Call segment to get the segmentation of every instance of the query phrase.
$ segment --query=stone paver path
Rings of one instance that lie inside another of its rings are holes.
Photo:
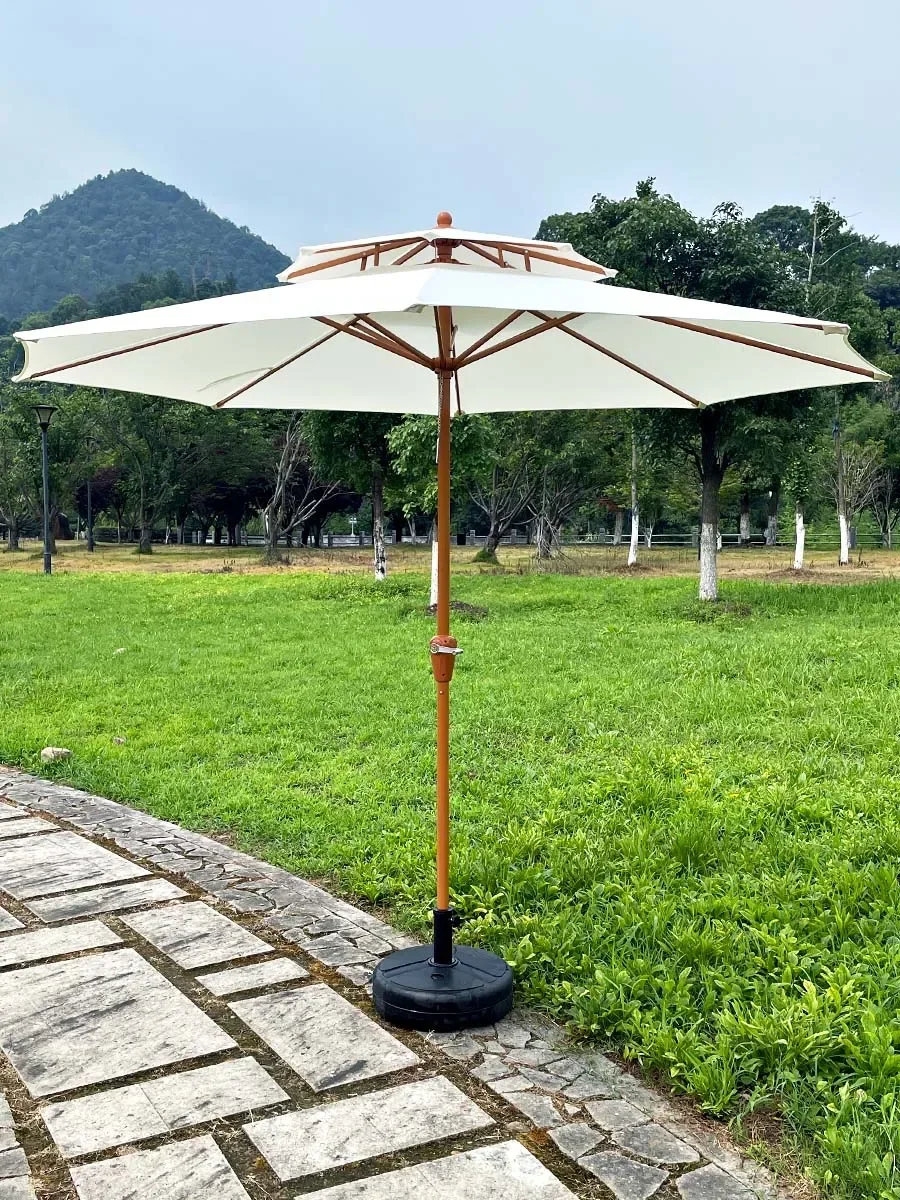
[[[611,1196],[619,1200],[772,1200],[785,1195],[768,1174],[719,1140],[712,1124],[680,1117],[667,1102],[608,1059],[571,1048],[557,1027],[520,1010],[496,1026],[455,1035],[424,1035],[389,1029],[375,1019],[367,991],[373,967],[382,954],[412,943],[390,926],[309,883],[208,839],[104,799],[0,767],[0,1087],[0,1200],[292,1200],[300,1195],[326,1200],[581,1200]]]

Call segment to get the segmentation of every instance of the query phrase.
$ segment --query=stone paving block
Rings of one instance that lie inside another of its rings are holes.
[[[242,1112],[247,1112],[289,1100],[288,1095],[253,1057],[245,1058],[157,1078],[142,1085],[143,1091],[170,1129],[182,1128]]]
[[[108,946],[121,943],[121,938],[98,921],[90,921],[54,929],[41,929],[13,935],[0,941],[0,968],[6,968],[50,958],[55,956]]]
[[[30,1178],[24,1176],[8,1179],[0,1179],[0,1200],[35,1200],[35,1192]]]
[[[602,1129],[607,1131],[620,1130],[630,1126],[647,1123],[648,1119],[645,1114],[627,1101],[611,1100],[597,1100],[588,1102],[585,1106],[593,1121]]]
[[[0,1151],[0,1180],[29,1175],[29,1168],[25,1153],[17,1144],[15,1147]]]
[[[27,817],[27,811],[13,806],[5,802],[0,802],[0,821],[8,820]]]
[[[551,1101],[548,1097],[530,1093],[513,1093],[508,1097],[510,1102],[532,1122],[538,1129],[549,1129],[563,1123],[563,1119]]]
[[[417,1065],[421,1060],[410,1049],[325,984],[316,984],[231,1003],[232,1010],[317,1092]]]
[[[538,1048],[528,1046],[524,1048],[510,1050],[505,1056],[507,1062],[532,1068],[541,1068],[564,1058],[564,1052],[551,1049]]]
[[[58,829],[52,823],[40,818],[24,817],[19,821],[0,822],[0,839],[10,839],[38,833],[48,833]]]
[[[589,1073],[586,1073],[571,1083],[563,1092],[564,1096],[572,1100],[581,1101],[594,1098],[606,1098],[614,1096],[614,1091],[607,1081]]]
[[[4,1094],[0,1092],[0,1129],[6,1130],[14,1128],[14,1119],[7,1100]]]
[[[290,1098],[252,1057],[166,1076],[138,1085],[131,1085],[61,1103],[46,1105],[41,1115],[62,1154],[69,1158],[168,1133],[177,1129],[264,1107],[284,1101]]]
[[[477,1078],[485,1082],[491,1082],[510,1077],[512,1073],[512,1069],[508,1067],[504,1060],[498,1056],[492,1055],[486,1055],[482,1063],[470,1071]]]
[[[68,1158],[167,1133],[169,1128],[140,1086],[133,1085],[47,1106],[41,1112],[42,1118],[61,1153]]]
[[[661,1164],[689,1164],[699,1161],[700,1157],[696,1150],[689,1146],[663,1127],[654,1123],[626,1127],[613,1133],[613,1139],[618,1146],[653,1162]]]
[[[0,843],[0,889],[21,900],[148,875],[146,870],[72,832],[60,831],[37,838],[28,838]]]
[[[28,902],[27,907],[45,923],[61,921],[81,916],[90,916],[108,912],[114,912],[186,896],[184,891],[165,879],[151,877],[131,883],[103,887],[81,892],[66,894]]]
[[[181,968],[191,969],[265,953],[273,948],[200,900],[126,915],[121,919],[132,929],[169,957]]]
[[[244,1127],[245,1131],[282,1181],[288,1181],[490,1126],[493,1120],[443,1076],[439,1076],[255,1122]]]
[[[112,1159],[71,1168],[71,1174],[79,1200],[249,1200],[246,1192],[212,1137],[206,1136],[171,1144],[155,1150],[140,1151]]]
[[[15,929],[19,929],[23,928],[23,923],[16,918],[5,909],[0,906],[0,934]]]
[[[266,987],[274,984],[308,977],[308,972],[292,959],[278,958],[261,963],[198,976],[198,981],[214,994],[219,996]]]
[[[448,1200],[574,1200],[574,1194],[554,1177],[532,1154],[517,1142],[510,1141],[450,1156],[308,1194],[307,1200]]]
[[[532,1035],[530,1031],[509,1018],[504,1018],[495,1025],[495,1036],[501,1046],[513,1049],[521,1049],[528,1045]]]
[[[754,1200],[755,1193],[716,1166],[708,1165],[683,1175],[675,1183],[680,1196],[687,1200]]]
[[[371,952],[356,946],[351,942],[339,934],[329,934],[322,937],[313,939],[306,939],[302,943],[311,955],[324,964],[330,966],[336,966],[366,963],[372,958]]]
[[[569,1157],[576,1160],[589,1153],[597,1146],[602,1139],[602,1135],[584,1122],[574,1122],[550,1130],[549,1135],[560,1150]]]
[[[668,1172],[636,1161],[614,1152],[609,1151],[581,1158],[579,1164],[600,1179],[612,1193],[616,1200],[649,1200],[668,1179]]]
[[[233,1040],[132,949],[122,949],[60,962],[29,967],[0,974],[0,1045],[34,1097],[43,1097],[235,1047]]]
[[[507,1097],[516,1093],[532,1091],[533,1084],[523,1076],[517,1074],[495,1080],[486,1080],[488,1087],[499,1095]]]

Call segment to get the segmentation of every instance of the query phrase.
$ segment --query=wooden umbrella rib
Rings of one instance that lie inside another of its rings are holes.
[[[291,280],[332,268],[344,265],[364,259],[372,254],[374,242],[365,244],[361,249],[357,249],[332,259],[317,262],[290,272],[286,279]],[[398,249],[410,244],[409,238],[391,243],[380,243],[383,252],[392,249]]]
[[[664,324],[769,352],[862,376],[874,380],[878,380],[878,374],[874,370],[849,364],[770,343],[742,335],[709,328],[679,319],[656,316],[646,316],[642,319]]]
[[[590,338],[579,331],[565,325],[560,325],[561,330],[565,333],[658,386],[676,395],[698,409],[706,407],[703,403],[676,386],[650,372]],[[547,319],[545,314],[533,309],[533,315],[542,319]]]
[[[424,364],[422,358],[407,351],[399,345],[391,343],[371,333],[353,327],[359,318],[349,323],[341,323],[326,317],[319,316],[311,318],[333,329],[337,332],[342,332],[376,348],[387,351],[418,365],[426,365],[431,369],[432,363],[426,359]]]
[[[332,330],[298,352],[281,362],[263,372],[260,376],[239,388],[213,405],[214,409],[221,409],[235,399],[263,382],[317,348],[337,335],[341,330]]]
[[[516,253],[523,256],[550,262],[567,267],[578,269],[604,277],[608,277],[609,273],[607,269],[601,265],[562,258],[542,250],[537,250],[531,247],[527,249],[511,244],[499,242],[484,243],[490,245],[498,250]]]
[[[370,326],[382,337],[403,348],[418,358],[423,366],[432,367],[432,361],[425,354],[411,343],[402,338],[392,330],[376,321],[369,313],[360,317],[361,322],[366,326]]]
[[[563,327],[565,323],[583,315],[577,312],[573,312],[557,318],[545,318],[541,324],[517,334],[494,346],[490,346],[476,353],[466,352],[457,362],[457,367],[467,366],[554,328]]]
[[[501,256],[491,254],[485,249],[477,244],[464,239],[460,244],[472,252],[482,257],[496,266],[514,269],[511,264],[504,262]]]
[[[225,327],[229,323],[225,322],[180,332],[176,334],[168,335],[145,342],[92,356],[34,373],[28,378],[35,379],[44,377],[149,348],[165,344],[202,333]]]
[[[468,356],[476,352],[490,340],[513,323],[523,315],[525,310],[515,310],[489,330],[474,342],[459,356],[458,365],[463,365]]]
[[[424,239],[420,239],[407,251],[394,261],[391,265],[396,267],[402,265],[419,253],[429,245],[428,241]]]

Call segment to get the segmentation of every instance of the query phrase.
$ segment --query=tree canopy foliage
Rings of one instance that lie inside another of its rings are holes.
[[[740,523],[741,538],[777,539],[779,514],[787,502],[794,506],[798,533],[805,520],[838,521],[842,538],[863,513],[888,545],[900,518],[900,395],[895,383],[752,398],[693,412],[546,412],[463,417],[454,422],[454,525],[486,536],[482,556],[490,559],[513,526],[530,530],[540,561],[555,557],[565,530],[605,530],[620,538],[629,509],[646,542],[662,529],[699,529],[710,599],[715,595],[715,553],[721,521]],[[326,523],[352,511],[374,535],[376,575],[385,572],[384,527],[430,529],[434,508],[434,419],[353,413],[215,412],[163,399],[49,385],[10,385],[20,348],[0,325],[0,520],[11,544],[42,515],[37,430],[28,408],[38,400],[60,405],[51,429],[52,519],[60,532],[86,514],[86,480],[95,487],[94,507],[147,551],[162,532],[180,541],[187,529],[237,540],[241,527],[254,520],[273,554],[280,539],[318,539]],[[580,251],[619,270],[614,286],[622,285],[748,306],[792,311],[849,322],[857,349],[894,375],[900,374],[899,248],[858,234],[833,206],[817,200],[808,208],[778,205],[749,218],[730,202],[699,218],[647,179],[623,199],[596,195],[588,211],[548,216],[538,236],[572,242]],[[266,266],[269,280],[284,258],[248,234],[234,254],[227,239],[199,277],[148,250],[154,269],[122,277],[117,266],[91,290],[57,292],[18,324],[33,328],[222,294],[247,286],[247,248],[278,256]],[[94,181],[36,215],[56,219],[70,200],[109,188],[170,196],[163,213],[189,213],[174,242],[188,248],[194,217],[245,236],[180,193],[130,171]],[[121,266],[131,245],[128,205],[110,211],[110,258]],[[147,241],[174,253],[166,217]],[[54,241],[40,239],[44,255]]]
[[[213,213],[200,200],[131,168],[95,177],[70,193],[54,197],[39,209],[31,209],[20,222],[0,228],[0,313],[10,323],[28,313],[49,308],[63,296],[73,293],[91,301],[103,290],[131,281],[143,273],[159,274],[171,269],[194,287],[204,280],[234,278],[236,288],[243,290],[269,286],[289,260],[283,253],[251,232]]]

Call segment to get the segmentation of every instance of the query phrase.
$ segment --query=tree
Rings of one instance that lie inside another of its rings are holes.
[[[304,436],[310,450],[312,463],[321,477],[340,481],[354,490],[370,495],[372,507],[373,541],[373,569],[376,582],[386,578],[387,566],[384,526],[385,488],[394,485],[393,463],[387,436],[401,419],[391,414],[356,412],[336,412],[316,411],[305,414],[303,425]]]
[[[282,536],[289,536],[304,525],[327,500],[339,491],[338,483],[321,483],[312,465],[310,453],[304,434],[304,421],[302,412],[292,414],[279,440],[280,452],[274,472],[274,486],[264,511],[267,556],[275,558],[279,541]]]
[[[436,417],[409,415],[388,432],[388,444],[392,460],[393,490],[398,504],[414,530],[416,514],[423,513],[430,519],[433,532],[435,527],[437,507],[436,451],[438,427]],[[459,414],[451,422],[451,502],[457,507],[484,469],[492,449],[492,432],[491,419],[483,416],[470,416]],[[431,534],[432,558],[430,605],[437,604],[437,539]]]
[[[484,458],[483,468],[472,481],[470,491],[472,501],[485,517],[488,525],[488,534],[484,545],[476,556],[479,561],[496,562],[496,552],[501,540],[529,508],[537,486],[533,459],[535,447],[527,414],[519,413],[492,417],[489,422],[490,438]]]
[[[765,232],[758,230],[732,203],[718,206],[711,218],[697,219],[670,196],[660,194],[651,178],[638,184],[634,196],[619,201],[596,195],[589,213],[547,218],[538,236],[572,240],[578,249],[600,261],[614,263],[621,272],[611,287],[621,283],[646,289],[747,306],[790,310],[800,298],[790,258]],[[698,415],[659,410],[646,414],[649,437],[664,455],[676,446],[695,464],[701,488],[700,519],[700,598],[716,599],[719,494],[726,471],[744,449],[739,409],[747,409],[745,404],[713,405]]]

